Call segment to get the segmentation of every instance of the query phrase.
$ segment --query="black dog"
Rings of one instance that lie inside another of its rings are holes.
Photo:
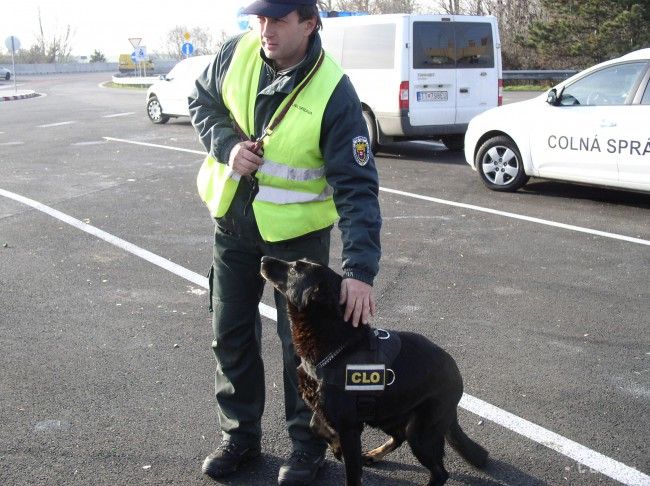
[[[479,468],[485,465],[489,453],[463,432],[457,421],[457,406],[463,392],[462,378],[453,357],[419,334],[378,330],[365,326],[354,327],[344,321],[339,299],[342,278],[329,268],[308,260],[287,262],[269,257],[262,257],[261,275],[286,297],[293,341],[297,355],[301,358],[298,374],[301,394],[313,411],[312,429],[327,440],[336,458],[345,460],[346,485],[361,485],[362,460],[367,464],[378,461],[406,440],[415,456],[431,473],[430,486],[444,484],[449,477],[443,463],[445,439],[469,463]],[[383,431],[391,437],[385,444],[362,455],[360,437],[364,423]]]

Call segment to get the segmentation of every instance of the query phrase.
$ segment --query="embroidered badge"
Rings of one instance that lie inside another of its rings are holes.
[[[367,163],[370,157],[369,143],[366,137],[360,136],[356,137],[352,140],[353,148],[353,153],[355,161],[361,166],[365,166]]]
[[[385,389],[386,381],[386,370],[384,364],[348,364],[346,367],[346,373],[345,390],[352,391],[381,391]]]

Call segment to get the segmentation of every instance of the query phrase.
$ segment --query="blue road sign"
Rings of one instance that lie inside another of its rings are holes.
[[[189,43],[190,42],[186,42],[182,45],[181,50],[183,54],[183,55],[188,56],[192,55],[194,48],[193,44]]]
[[[137,58],[136,53],[134,50],[131,55],[131,58],[134,63],[137,63]]]

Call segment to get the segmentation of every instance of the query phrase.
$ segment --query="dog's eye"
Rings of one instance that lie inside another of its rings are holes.
[[[289,269],[289,275],[295,275],[297,272],[295,267],[293,266],[292,265]]]

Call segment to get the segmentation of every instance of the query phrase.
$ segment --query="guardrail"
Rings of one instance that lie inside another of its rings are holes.
[[[503,70],[503,80],[545,80],[562,81],[576,74],[579,71],[573,70]]]

